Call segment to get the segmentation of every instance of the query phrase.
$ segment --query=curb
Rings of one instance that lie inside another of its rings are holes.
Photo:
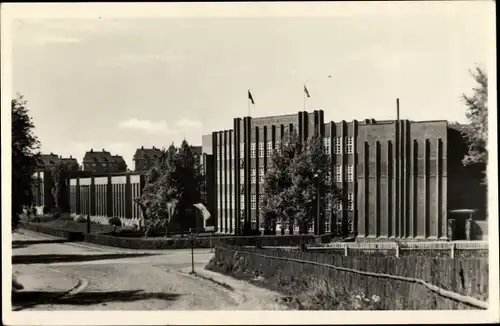
[[[199,273],[195,272],[194,276],[193,274],[173,269],[167,268],[163,270],[182,276],[187,277],[192,279],[203,280],[208,281],[216,285],[224,291],[233,299],[239,304],[243,303],[247,299],[246,296],[234,290],[232,286],[226,283],[218,281],[210,277],[204,276]]]

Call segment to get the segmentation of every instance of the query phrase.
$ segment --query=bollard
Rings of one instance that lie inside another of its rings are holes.
[[[348,254],[348,245],[346,245],[348,244],[344,245],[344,254],[347,258]]]
[[[399,243],[396,243],[395,249],[396,251],[395,255],[398,259],[400,256],[400,247]]]
[[[454,258],[455,254],[455,243],[452,243],[451,248],[450,257],[453,258]]]

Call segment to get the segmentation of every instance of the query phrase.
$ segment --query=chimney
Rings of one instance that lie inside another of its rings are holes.
[[[103,147],[102,152],[106,152],[104,148]]]
[[[72,155],[70,155],[70,159],[72,159]]]
[[[93,153],[93,148],[91,148],[90,152]]]
[[[142,151],[144,148],[144,146],[141,146]]]
[[[153,148],[154,149],[156,149],[154,145]]]

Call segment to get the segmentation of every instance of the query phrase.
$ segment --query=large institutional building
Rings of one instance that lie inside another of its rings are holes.
[[[344,202],[326,204],[327,211],[316,214],[318,218],[309,227],[310,232],[316,234],[327,233],[340,224],[347,225],[350,233],[355,233],[358,238],[408,238],[447,239],[447,211],[456,208],[479,208],[484,215],[486,191],[480,180],[480,173],[476,170],[462,167],[461,160],[467,149],[460,130],[461,126],[451,125],[446,121],[412,121],[406,120],[386,121],[364,120],[324,122],[324,113],[320,110],[312,112],[300,112],[296,114],[257,118],[247,117],[234,119],[232,129],[217,131],[202,138],[205,165],[215,167],[207,169],[209,182],[208,187],[214,191],[209,200],[209,208],[212,213],[218,233],[239,234],[245,225],[257,230],[262,228],[262,218],[259,212],[263,194],[263,178],[270,165],[271,154],[279,148],[281,140],[294,130],[303,141],[317,132],[323,138],[324,152],[332,156],[331,174],[338,186],[346,194]]]

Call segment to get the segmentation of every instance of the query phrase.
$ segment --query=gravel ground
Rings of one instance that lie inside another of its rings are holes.
[[[276,304],[280,295],[274,292],[260,288],[243,281],[235,280],[217,273],[208,273],[202,269],[214,254],[203,248],[195,251],[195,270],[219,282],[230,283],[232,291],[205,278],[196,277],[187,274],[191,269],[191,259],[190,250],[175,250],[155,251],[155,254],[130,256],[133,251],[79,243],[46,243],[55,238],[26,231],[22,234],[13,234],[13,271],[19,273],[19,281],[26,281],[24,293],[16,304],[28,306],[25,310],[189,310],[252,310],[287,309],[283,306]],[[54,297],[53,292],[68,290],[76,281],[83,282],[85,286],[80,292],[64,297]],[[35,287],[31,282],[41,275],[53,275],[38,278],[39,282]],[[60,283],[54,275],[59,275]],[[46,292],[52,292],[49,297]]]

